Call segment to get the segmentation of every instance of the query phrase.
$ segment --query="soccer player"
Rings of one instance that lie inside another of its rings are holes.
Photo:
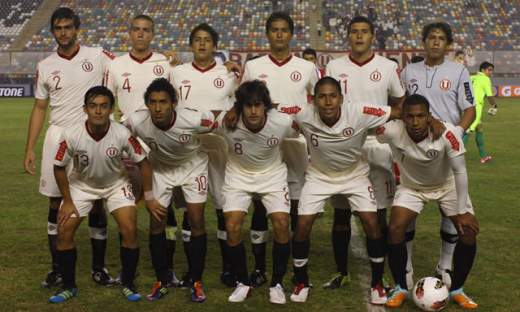
[[[191,276],[194,282],[191,289],[191,300],[195,302],[203,302],[206,298],[202,286],[202,276],[206,253],[207,237],[204,224],[204,206],[207,197],[208,163],[207,154],[200,151],[200,142],[196,135],[209,132],[214,122],[214,115],[208,110],[198,110],[183,108],[176,109],[178,99],[174,87],[164,78],[158,78],[151,83],[144,94],[145,102],[148,109],[139,111],[130,116],[128,123],[134,134],[143,140],[150,149],[149,156],[153,171],[154,194],[145,194],[145,198],[156,198],[160,205],[156,207],[147,207],[150,213],[150,248],[152,261],[158,282],[154,284],[151,294],[146,297],[151,301],[156,300],[167,294],[167,285],[171,281],[166,260],[166,208],[172,199],[173,189],[177,187],[181,187],[186,203],[188,217],[191,228],[191,246],[188,258],[190,262]]]
[[[366,17],[358,16],[352,19],[348,26],[348,40],[350,47],[350,51],[348,55],[333,60],[328,63],[326,69],[327,75],[336,79],[340,83],[344,99],[347,105],[352,105],[359,103],[381,106],[400,105],[404,99],[405,92],[400,82],[398,74],[398,64],[384,57],[375,54],[372,48],[374,37],[374,25]],[[386,208],[391,206],[395,187],[392,155],[389,147],[376,141],[374,134],[369,132],[363,148],[363,154],[367,157],[370,168],[369,178],[374,189],[378,208],[379,221],[383,235],[385,235],[387,226],[386,217]],[[334,196],[331,202],[334,209],[334,224],[332,234],[332,240],[335,259],[337,267],[337,274],[333,276],[331,280],[324,284],[325,288],[333,289],[342,286],[348,279],[347,257],[351,233],[351,212],[343,206],[348,202],[339,196]]]
[[[450,292],[450,298],[465,309],[475,309],[478,305],[465,294],[462,287],[471,269],[476,253],[476,238],[479,228],[468,194],[468,183],[464,155],[465,149],[457,130],[452,124],[445,123],[446,128],[440,140],[434,140],[428,130],[432,119],[428,99],[418,94],[406,98],[403,107],[403,119],[388,123],[377,130],[377,139],[381,142],[389,143],[401,171],[401,183],[398,187],[393,204],[389,229],[389,249],[388,253],[389,263],[396,285],[386,304],[387,307],[400,307],[409,294],[406,279],[407,250],[405,244],[405,232],[409,224],[415,220],[424,207],[425,201],[437,201],[444,214],[453,222],[459,234],[459,239],[454,250],[454,269]]]
[[[189,41],[194,57],[193,62],[175,67],[172,72],[172,83],[179,95],[179,107],[204,111],[208,110],[216,112],[228,110],[232,105],[233,94],[238,84],[238,77],[224,66],[216,63],[213,56],[218,46],[219,35],[210,25],[203,23],[198,25],[191,31]],[[235,287],[236,279],[231,273],[230,263],[226,256],[226,236],[224,216],[222,211],[223,203],[222,186],[224,182],[225,165],[227,158],[227,147],[224,139],[213,134],[207,134],[200,137],[202,144],[201,148],[209,157],[208,171],[209,177],[209,190],[212,195],[218,223],[217,237],[221,251],[222,263],[221,281],[229,287]],[[183,223],[183,237],[185,249],[189,250],[190,234],[189,223]],[[190,276],[191,267],[183,278],[183,284],[191,285]]]
[[[153,19],[147,15],[138,15],[131,19],[129,30],[130,51],[116,58],[109,64],[104,77],[104,83],[115,95],[118,101],[118,106],[122,114],[121,121],[125,121],[134,111],[146,109],[143,96],[150,83],[157,78],[165,78],[171,81],[171,67],[168,59],[162,53],[154,52],[151,47],[155,32],[155,25]],[[171,279],[166,285],[171,286],[177,285],[178,281],[173,270],[173,261],[176,245],[176,235],[177,224],[174,213],[169,204],[168,209],[166,232],[167,246],[167,261]],[[140,176],[137,166],[124,158],[126,167],[133,187],[134,194],[139,198],[142,194]]]
[[[492,160],[492,157],[485,152],[484,145],[484,138],[481,124],[482,114],[484,107],[484,103],[486,99],[492,107],[489,111],[490,114],[496,114],[497,105],[493,96],[492,85],[490,77],[492,76],[494,69],[494,65],[488,62],[482,62],[479,67],[479,72],[471,77],[472,84],[475,96],[476,114],[476,118],[470,126],[469,131],[465,134],[463,139],[465,145],[469,137],[470,133],[475,132],[475,139],[480,158],[480,163],[484,164]]]
[[[461,138],[475,118],[474,97],[468,70],[462,65],[446,59],[445,55],[453,42],[453,34],[450,26],[443,22],[429,24],[424,27],[422,33],[422,42],[427,56],[423,62],[408,64],[401,74],[401,79],[409,94],[419,94],[425,96],[428,100],[433,117],[450,123],[456,126],[457,135]],[[449,218],[442,216],[440,229],[441,243],[441,254],[435,273],[440,276],[445,284],[451,285],[451,272],[453,252],[457,241],[457,231]],[[412,244],[416,224],[412,223],[406,234],[408,252],[407,273],[407,279],[409,288],[413,286]]]
[[[386,300],[386,293],[382,283],[386,242],[378,223],[376,198],[369,177],[369,165],[362,155],[362,148],[368,130],[400,116],[400,107],[372,105],[362,102],[350,103],[344,102],[340,83],[333,77],[324,77],[316,84],[314,94],[314,105],[307,107],[294,117],[306,139],[310,151],[311,161],[306,171],[305,180],[298,208],[298,223],[293,239],[293,251],[294,271],[297,284],[290,298],[295,302],[306,302],[310,287],[307,270],[309,258],[310,236],[313,224],[319,213],[322,213],[327,199],[336,194],[342,195],[342,199],[347,201],[352,211],[356,212],[360,219],[367,238],[367,248],[372,270],[370,299],[371,304],[384,304]]]
[[[95,86],[88,90],[84,97],[84,111],[87,115],[87,120],[70,126],[62,132],[54,159],[54,174],[63,198],[58,214],[57,261],[63,277],[63,288],[48,300],[52,303],[61,303],[77,295],[78,290],[75,279],[75,269],[77,258],[77,253],[74,235],[82,220],[92,208],[94,201],[101,199],[106,203],[106,207],[117,222],[121,236],[120,258],[122,263],[122,293],[130,301],[137,301],[141,298],[133,283],[139,257],[139,251],[137,237],[137,213],[134,196],[121,159],[122,153],[126,153],[139,166],[143,179],[143,190],[148,193],[152,192],[152,175],[151,168],[139,143],[124,126],[110,120],[114,105],[114,95],[104,86]],[[148,207],[158,207],[158,202],[152,197],[145,201]],[[66,168],[69,164],[73,172],[68,176]]]
[[[266,83],[272,101],[278,111],[288,114],[294,114],[300,111],[307,103],[307,94],[312,94],[314,85],[319,78],[319,72],[314,64],[291,54],[290,45],[294,32],[294,22],[288,14],[283,12],[274,12],[268,18],[266,24],[266,33],[270,46],[269,54],[249,61],[245,65],[242,81],[246,81],[258,79]],[[282,142],[282,154],[288,168],[288,176],[289,192],[291,200],[291,228],[294,229],[296,224],[298,202],[303,182],[303,175],[308,162],[307,147],[302,136],[296,139],[289,139]],[[255,268],[251,275],[252,285],[257,286],[266,282],[265,265],[266,243],[268,239],[268,231],[265,206],[264,208],[260,201],[254,200],[255,210],[253,214],[251,230],[251,237],[253,253],[255,257]]]
[[[254,196],[260,198],[267,210],[267,214],[272,223],[274,236],[272,255],[273,267],[271,283],[269,290],[269,302],[276,304],[285,304],[286,300],[283,288],[283,278],[286,272],[287,264],[290,252],[289,239],[289,219],[290,205],[287,181],[287,167],[281,158],[280,145],[284,138],[295,137],[299,135],[292,127],[293,122],[291,117],[274,109],[266,85],[258,80],[243,82],[236,92],[236,100],[234,107],[238,120],[237,129],[230,130],[221,125],[217,133],[224,136],[227,142],[229,159],[226,165],[225,180],[223,189],[224,199],[224,212],[226,224],[228,251],[234,273],[237,277],[238,282],[234,291],[229,297],[229,302],[242,302],[250,295],[251,285],[248,274],[245,248],[241,238],[241,228],[249,207]]]
[[[306,60],[315,64],[318,69],[320,73],[320,77],[326,76],[325,75],[326,73],[324,68],[319,67],[317,57],[317,51],[311,48],[307,48],[303,50],[302,54],[302,58]]]
[[[101,48],[81,47],[78,40],[80,24],[80,19],[70,8],[62,7],[54,11],[50,20],[51,31],[58,45],[57,51],[38,63],[35,91],[35,100],[30,119],[24,159],[24,170],[31,174],[35,174],[35,147],[44,122],[47,109],[50,108],[49,117],[49,126],[46,133],[43,145],[39,192],[49,198],[48,224],[47,228],[49,247],[52,259],[52,269],[42,283],[42,287],[50,287],[60,284],[61,278],[56,257],[57,215],[62,196],[53,175],[53,159],[55,155],[61,133],[65,127],[84,122],[85,117],[82,100],[86,91],[93,86],[101,84],[104,70],[114,56]],[[98,201],[89,215],[89,229],[91,240],[93,256],[92,261],[92,279],[102,285],[112,285],[114,281],[109,275],[105,265],[105,257],[107,233],[106,224],[106,216],[102,206],[102,202]]]

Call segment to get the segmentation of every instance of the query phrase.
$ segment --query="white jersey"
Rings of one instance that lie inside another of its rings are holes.
[[[446,129],[441,138],[434,141],[431,134],[421,142],[415,143],[409,136],[406,130],[404,122],[400,120],[396,120],[382,126],[377,129],[377,141],[389,144],[391,148],[396,162],[398,163],[400,171],[401,184],[409,188],[421,190],[434,189],[445,184],[449,179],[453,178],[450,159],[465,153],[465,148],[453,125],[445,123]]]
[[[194,63],[188,63],[175,67],[172,71],[172,84],[178,92],[179,98],[179,107],[184,107],[203,110],[215,110],[226,111],[232,108],[234,92],[238,84],[238,79],[234,72],[229,72],[225,66],[215,64],[205,69],[198,68]]]
[[[122,178],[126,176],[126,171],[121,159],[122,154],[126,153],[131,160],[138,163],[145,159],[145,154],[137,139],[132,136],[129,130],[117,122],[111,121],[109,128],[102,138],[95,140],[87,129],[86,121],[72,126],[63,131],[58,150],[54,160],[54,164],[61,167],[68,165],[72,160],[73,164],[73,170],[69,178],[71,184],[84,185],[91,188],[107,188],[111,186]]]
[[[344,99],[345,103],[368,103],[379,106],[388,106],[388,96],[398,98],[404,96],[405,92],[400,82],[397,64],[380,55],[374,54],[372,58],[361,64],[351,59],[349,55],[332,60],[326,65],[326,75],[334,78],[339,81]]]
[[[307,94],[313,94],[313,90],[315,83],[319,80],[320,74],[315,64],[298,57],[290,55],[284,62],[278,62],[275,58],[270,55],[265,56],[246,62],[242,81],[248,81],[257,79],[265,82],[269,91],[271,99],[274,104],[278,104],[277,110],[289,114],[294,114],[301,110],[307,103]]]
[[[464,65],[445,59],[442,64],[431,67],[427,66],[424,61],[417,63],[408,64],[401,73],[401,78],[402,82],[409,94],[419,94],[427,98],[430,104],[430,111],[435,118],[448,122],[454,125],[458,125],[461,117],[464,110],[474,105],[474,97],[469,73],[467,69]]]
[[[149,159],[154,169],[179,166],[188,161],[199,152],[200,142],[196,135],[197,134],[210,132],[214,123],[214,115],[209,111],[199,111],[185,108],[183,109],[177,109],[174,114],[170,126],[167,130],[163,130],[156,127],[153,123],[148,110],[141,110],[133,113],[127,121],[132,130],[133,134],[137,136],[145,142],[150,148]]]
[[[80,46],[77,52],[69,57],[64,56],[57,52],[52,54],[38,63],[37,67],[35,93],[35,98],[42,100],[49,100],[50,113],[49,114],[49,124],[64,127],[68,127],[86,119],[86,116],[82,108],[84,104],[84,98],[86,91],[95,86],[102,84],[103,74],[108,64],[114,57],[111,53],[99,48]]]
[[[171,68],[169,62],[165,56],[158,53],[152,52],[149,56],[139,60],[132,56],[129,52],[115,59],[109,65],[104,77],[104,83],[114,94],[118,100],[118,105],[123,115],[121,120],[124,120],[135,111],[142,109],[146,109],[144,95],[147,88],[154,79],[159,78],[165,78],[171,80]]]
[[[309,148],[311,159],[310,166],[325,174],[334,175],[351,169],[362,157],[362,147],[364,143],[369,129],[379,126],[386,122],[390,116],[391,108],[387,106],[371,106],[358,104],[354,105],[348,105],[344,103],[341,108],[340,117],[336,124],[331,127],[327,126],[321,119],[317,109],[314,105],[310,105],[295,116],[295,120],[300,128],[306,139]],[[368,173],[368,166],[365,161],[365,165]]]
[[[263,173],[271,170],[275,170],[281,166],[285,166],[281,159],[280,146],[283,139],[298,136],[298,132],[292,128],[293,122],[290,116],[271,109],[267,114],[264,127],[259,131],[255,133],[246,128],[241,117],[234,131],[229,130],[220,122],[216,133],[223,136],[226,140],[228,145],[228,160],[225,167],[248,173]]]

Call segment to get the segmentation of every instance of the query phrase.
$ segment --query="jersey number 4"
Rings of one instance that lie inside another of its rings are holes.
[[[129,91],[127,92],[130,93],[131,91],[131,87],[129,82],[129,78],[126,78],[123,83],[122,89],[125,90]]]

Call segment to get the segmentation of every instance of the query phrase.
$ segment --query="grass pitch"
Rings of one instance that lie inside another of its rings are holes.
[[[82,225],[77,235],[78,253],[77,277],[79,296],[64,304],[52,305],[46,302],[53,291],[40,288],[40,283],[49,269],[50,257],[48,251],[46,230],[47,200],[38,193],[38,176],[24,174],[22,165],[28,120],[32,105],[32,99],[0,99],[0,167],[1,171],[0,186],[0,311],[91,311],[98,310],[121,311],[139,311],[143,310],[168,311],[277,311],[367,311],[364,296],[367,289],[361,286],[361,277],[369,273],[367,262],[351,253],[349,259],[352,281],[348,287],[332,291],[321,290],[321,286],[335,270],[330,242],[331,214],[329,210],[316,224],[313,231],[309,272],[315,286],[306,305],[289,303],[282,307],[270,305],[267,299],[267,285],[254,290],[252,297],[242,304],[228,304],[227,297],[232,291],[219,284],[220,257],[216,239],[216,225],[214,213],[209,202],[206,208],[208,236],[208,252],[204,279],[208,300],[203,304],[189,303],[189,291],[173,289],[163,300],[151,303],[144,300],[138,303],[127,303],[117,288],[101,288],[90,280],[90,246],[86,224]],[[493,162],[484,165],[480,164],[473,137],[468,144],[466,158],[470,180],[470,192],[481,227],[476,262],[464,289],[479,303],[482,311],[519,311],[516,301],[520,294],[516,284],[520,267],[517,258],[520,252],[518,241],[520,234],[519,198],[518,194],[520,163],[517,153],[520,149],[520,140],[516,127],[520,118],[520,100],[498,99],[499,111],[496,117],[484,116],[484,127],[487,152],[493,156]],[[439,216],[436,208],[429,206],[419,218],[414,251],[414,263],[416,278],[432,275],[437,260],[439,248]],[[149,291],[153,281],[153,272],[149,257],[147,237],[148,214],[142,205],[139,209],[139,236],[141,252],[137,285],[143,296]],[[106,264],[113,275],[119,271],[119,246],[115,224],[111,219]],[[179,276],[185,271],[186,264],[179,235],[174,265]],[[410,300],[401,311],[419,311]],[[285,281],[287,295],[291,288],[289,272]],[[445,311],[458,311],[458,307],[451,304]],[[37,153],[39,159],[43,137],[40,137]],[[247,242],[248,254],[251,248]],[[249,269],[253,263],[250,257]],[[178,222],[181,215],[177,212]]]

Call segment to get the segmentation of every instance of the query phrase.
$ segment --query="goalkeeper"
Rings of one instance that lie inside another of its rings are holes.
[[[484,145],[484,138],[481,124],[482,114],[484,108],[484,104],[486,97],[491,107],[488,111],[488,113],[493,116],[497,113],[497,105],[493,96],[492,85],[490,77],[493,73],[494,65],[488,62],[484,62],[480,64],[479,71],[477,74],[471,76],[471,79],[475,98],[476,114],[476,118],[470,126],[467,133],[464,137],[464,144],[466,144],[471,133],[475,131],[476,137],[476,143],[479,153],[480,161],[483,164],[488,162],[493,158],[485,152]]]

